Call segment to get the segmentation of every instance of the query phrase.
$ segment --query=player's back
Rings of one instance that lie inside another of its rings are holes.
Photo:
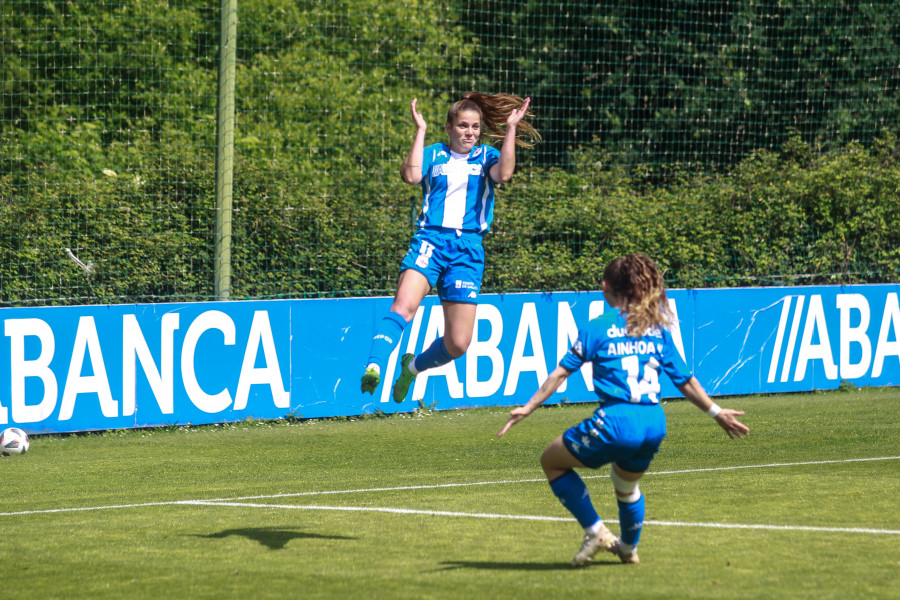
[[[671,334],[666,329],[654,326],[646,330],[642,335],[637,337],[628,335],[626,316],[618,311],[610,311],[589,322],[580,334],[577,343],[582,343],[585,360],[592,362],[594,387],[602,402],[611,401],[652,404],[658,403],[660,390],[659,375],[663,371],[678,385],[688,380],[691,374],[675,347]]]

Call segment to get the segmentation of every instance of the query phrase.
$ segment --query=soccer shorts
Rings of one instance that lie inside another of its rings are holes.
[[[436,286],[440,299],[455,302],[476,304],[482,281],[484,266],[484,252],[481,235],[473,233],[464,233],[458,234],[452,230],[419,229],[410,241],[410,246],[401,264],[400,270],[413,269],[423,274],[428,280],[432,287]]]
[[[610,463],[615,463],[624,470],[632,472],[643,472],[647,469],[666,434],[666,422],[663,408],[659,405],[633,404],[612,401],[597,409],[591,417],[567,430],[563,435],[564,443],[576,458],[586,466],[595,469]]]

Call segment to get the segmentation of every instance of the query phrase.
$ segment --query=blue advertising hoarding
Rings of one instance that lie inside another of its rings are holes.
[[[391,402],[389,385],[381,385],[373,396],[359,392],[359,380],[376,322],[390,306],[391,298],[288,300],[0,309],[0,426],[19,426],[31,434],[294,417],[311,418],[414,410],[418,404],[443,409],[490,405],[524,404],[570,346],[580,325],[608,310],[600,291],[481,295],[472,344],[464,356],[443,367],[420,374],[406,403]],[[679,319],[673,333],[680,352],[711,396],[835,389],[844,380],[860,386],[900,386],[900,285],[886,285],[732,289],[669,290],[670,302]],[[419,353],[443,332],[443,314],[436,296],[425,300],[397,346],[381,380],[396,380],[398,357],[407,352]],[[595,399],[588,366],[571,376],[550,401],[584,402]],[[680,395],[665,378],[662,391],[664,398]]]

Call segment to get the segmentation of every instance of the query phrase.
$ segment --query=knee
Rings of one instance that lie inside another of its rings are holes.
[[[550,459],[549,455],[550,449],[549,447],[545,449],[540,458],[540,462],[542,469],[546,472],[550,463]]]
[[[444,344],[447,351],[454,359],[463,355],[467,350],[471,342],[472,334],[456,334],[452,335],[445,335],[444,340]]]
[[[418,305],[414,306],[406,302],[395,299],[390,308],[390,311],[399,315],[409,323],[415,315]]]
[[[551,482],[565,474],[570,468],[564,468],[557,464],[555,457],[555,453],[551,446],[548,446],[541,455],[540,461],[541,467],[547,478]]]
[[[628,504],[637,502],[641,497],[641,493],[638,484],[638,480],[628,480],[618,474],[614,465],[610,472],[610,478],[613,484],[617,498],[621,502]]]

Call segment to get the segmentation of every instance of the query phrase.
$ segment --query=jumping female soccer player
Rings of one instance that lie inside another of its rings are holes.
[[[635,253],[613,260],[605,269],[601,283],[605,302],[619,311],[610,311],[591,321],[579,332],[576,342],[528,403],[511,411],[509,420],[497,435],[502,436],[514,425],[532,413],[574,372],[586,362],[592,362],[594,385],[600,404],[591,417],[566,431],[547,446],[541,458],[541,464],[553,492],[585,530],[584,542],[571,563],[577,567],[588,565],[599,550],[612,552],[624,563],[638,564],[637,548],[644,517],[644,499],[638,487],[638,480],[648,468],[666,433],[665,415],[659,401],[659,370],[663,371],[689,400],[715,420],[732,439],[749,434],[749,428],[736,419],[744,412],[721,408],[710,399],[701,385],[688,369],[676,349],[668,329],[672,319],[662,277],[653,261],[643,254]],[[586,487],[574,468],[599,468],[612,462],[610,475],[618,502],[621,540],[604,526],[593,506]]]
[[[493,217],[494,183],[509,182],[516,165],[515,146],[531,147],[529,140],[540,140],[539,134],[528,121],[530,100],[511,95],[468,92],[449,108],[445,128],[450,143],[439,143],[424,147],[426,121],[416,110],[416,99],[412,100],[410,110],[417,129],[412,147],[400,170],[402,181],[412,185],[421,184],[423,191],[423,205],[418,220],[418,229],[401,264],[397,290],[389,312],[377,325],[366,369],[361,381],[361,391],[373,394],[379,384],[383,366],[426,295],[436,285],[444,313],[445,333],[420,355],[406,354],[401,358],[401,373],[392,390],[393,400],[401,403],[417,373],[446,364],[464,354],[471,342],[484,266],[483,235],[488,232]],[[482,134],[502,140],[501,149],[479,144]],[[517,129],[528,138],[520,138]]]

